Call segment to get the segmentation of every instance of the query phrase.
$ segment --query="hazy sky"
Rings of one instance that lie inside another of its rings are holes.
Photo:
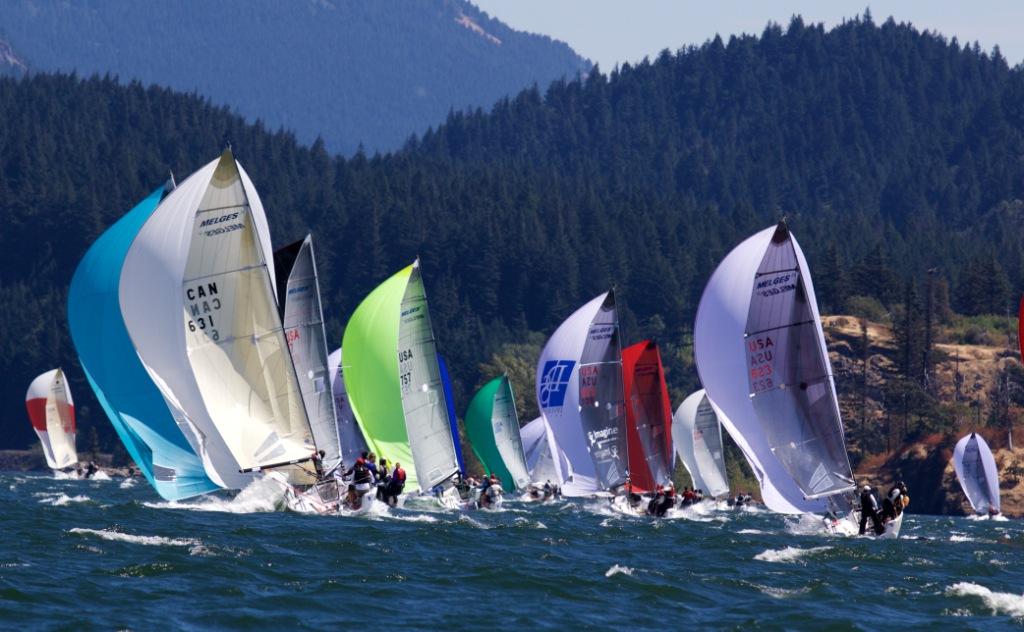
[[[988,52],[996,44],[1012,66],[1024,60],[1024,0],[977,0],[972,2],[945,0],[887,0],[882,2],[826,0],[753,1],[713,0],[698,2],[687,0],[470,0],[476,5],[516,29],[540,33],[565,41],[581,55],[599,63],[603,69],[610,70],[616,63],[641,60],[645,55],[653,57],[664,48],[675,50],[687,44],[700,44],[718,33],[727,39],[728,35],[743,33],[760,34],[770,20],[786,25],[793,14],[801,14],[806,22],[823,22],[828,27],[861,13],[869,6],[875,23],[880,24],[891,15],[899,22],[910,22],[918,28],[958,37],[961,43],[977,41]]]

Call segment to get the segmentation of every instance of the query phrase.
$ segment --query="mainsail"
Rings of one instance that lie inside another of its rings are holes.
[[[715,497],[725,496],[729,491],[728,477],[726,472],[720,418],[721,414],[701,389],[687,397],[679,407],[673,417],[672,433],[676,450],[680,458],[690,474],[695,488],[703,490],[708,496]]]
[[[700,377],[710,399],[726,414],[721,421],[750,463],[761,486],[762,496],[768,508],[781,513],[821,512],[828,507],[820,497],[852,488],[852,475],[845,449],[839,412],[812,285],[802,251],[783,223],[754,234],[731,251],[714,272],[701,298],[694,330],[695,357]]]
[[[71,335],[88,381],[130,456],[157,493],[167,500],[179,500],[219,489],[206,475],[203,465],[176,423],[161,394],[137,356],[123,319],[118,298],[119,283],[126,254],[136,235],[160,203],[165,191],[162,187],[142,201],[101,235],[85,254],[73,276],[68,295],[68,319]]]
[[[342,352],[340,348],[331,353],[328,359],[329,373],[343,461],[346,465],[351,465],[363,452],[368,450],[367,443],[353,413],[346,390]]]
[[[274,252],[274,258],[279,309],[287,342],[316,447],[324,452],[323,461],[325,469],[329,470],[339,464],[342,457],[337,423],[327,366],[328,354],[316,264],[311,234]]]
[[[538,417],[524,426],[520,430],[529,475],[531,480],[538,483],[544,483],[549,481],[560,486],[572,478],[572,470],[564,453],[558,447],[550,427],[543,417]]]
[[[973,509],[980,514],[987,514],[991,511],[999,512],[1001,507],[998,472],[994,458],[989,447],[983,438],[975,432],[959,440],[955,447],[953,455],[953,465],[961,486]]]
[[[38,376],[31,382],[26,395],[26,405],[31,424],[40,440],[48,466],[52,469],[60,469],[74,466],[78,461],[75,443],[76,434],[75,415],[73,399],[64,374],[61,369],[57,367]]]
[[[471,400],[464,419],[466,430],[474,452],[484,466],[487,474],[496,474],[507,489],[522,489],[529,485],[531,478],[527,467],[513,393],[507,375],[502,375],[490,381],[482,387]]]
[[[593,299],[573,313],[550,337],[541,354],[537,368],[537,400],[541,413],[571,465],[572,473],[561,486],[566,496],[587,496],[621,483],[625,480],[627,458],[617,321],[613,292],[608,292]]]
[[[120,282],[119,296],[126,327],[139,356],[213,481],[227,488],[243,488],[252,478],[239,472],[308,460],[315,448],[276,305],[273,263],[265,215],[254,186],[228,150],[172,191],[142,227],[127,254]]]
[[[664,372],[657,344],[652,341],[643,341],[622,350],[622,370],[624,391],[626,399],[626,426],[629,443],[629,470],[632,486],[638,491],[653,491],[656,486],[668,483],[671,479],[674,464],[671,431],[671,412]]]
[[[342,345],[346,366],[345,379],[352,409],[370,447],[380,456],[392,463],[415,464],[407,479],[408,486],[416,485],[425,492],[450,479],[459,470],[437,358],[436,347],[418,261],[399,272],[372,291],[355,310],[346,328]]]

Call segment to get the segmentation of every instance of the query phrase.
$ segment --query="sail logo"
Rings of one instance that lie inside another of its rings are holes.
[[[239,213],[235,212],[230,214],[224,215],[218,217],[212,218],[207,219],[200,223],[200,227],[204,227],[216,224],[233,220],[238,218]]]
[[[554,408],[561,407],[564,402],[572,372],[576,361],[566,360],[550,360],[545,363],[542,371],[538,398],[542,408]]]

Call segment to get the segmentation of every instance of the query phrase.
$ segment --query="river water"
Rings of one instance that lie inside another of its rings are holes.
[[[269,506],[244,495],[213,497],[177,503],[164,502],[143,482],[55,480],[47,475],[0,474],[3,537],[0,541],[0,621],[6,629],[192,629],[371,628],[533,629],[726,627],[815,628],[838,626],[878,630],[931,625],[990,629],[1024,624],[1024,522],[907,515],[900,540],[845,539],[817,534],[816,524],[756,510],[700,509],[666,521],[617,515],[602,501],[566,501],[543,505],[509,502],[498,512],[440,512],[385,509],[362,517],[324,517],[269,511]]]

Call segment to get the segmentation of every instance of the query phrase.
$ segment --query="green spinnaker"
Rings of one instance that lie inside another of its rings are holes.
[[[510,384],[506,375],[495,378],[480,388],[471,401],[464,418],[465,427],[474,452],[484,467],[487,474],[496,474],[505,488],[511,490],[516,488],[514,477],[506,466],[495,440],[493,419],[496,397],[507,392],[511,396]]]
[[[407,474],[406,489],[413,489],[418,486],[412,452],[407,433],[400,387],[397,354],[401,305],[413,268],[412,264],[392,276],[369,294],[355,310],[345,329],[342,345],[342,354],[345,360],[345,383],[353,413],[371,450],[391,464],[400,463]]]

